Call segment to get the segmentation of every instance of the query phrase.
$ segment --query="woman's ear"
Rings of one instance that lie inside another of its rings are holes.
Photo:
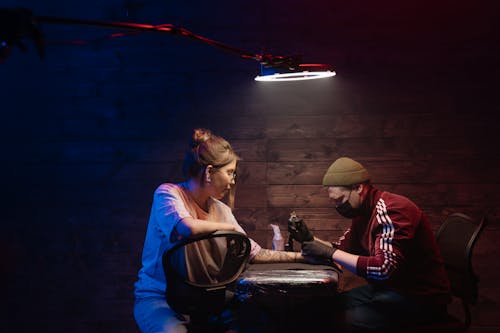
[[[211,174],[213,170],[213,165],[208,165],[205,169],[204,176],[205,182],[211,182]]]

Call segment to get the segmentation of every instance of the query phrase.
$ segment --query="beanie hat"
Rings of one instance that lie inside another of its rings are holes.
[[[322,182],[323,186],[345,186],[363,183],[364,182],[370,179],[370,177],[366,169],[359,163],[349,158],[345,157],[341,157],[332,163],[326,172],[323,178]]]

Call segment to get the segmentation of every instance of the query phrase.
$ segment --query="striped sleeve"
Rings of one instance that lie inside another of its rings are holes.
[[[390,278],[392,274],[396,271],[404,259],[400,246],[404,239],[398,231],[400,224],[408,224],[408,221],[405,222],[401,215],[393,211],[389,213],[385,202],[381,197],[376,205],[376,237],[374,243],[372,252],[370,256],[360,256],[357,263],[357,270],[358,274],[368,279],[375,280],[386,280]]]

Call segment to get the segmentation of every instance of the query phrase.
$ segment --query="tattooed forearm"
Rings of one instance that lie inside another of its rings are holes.
[[[300,253],[295,252],[275,251],[267,249],[261,249],[253,259],[251,263],[260,263],[283,262],[289,262],[304,261]]]

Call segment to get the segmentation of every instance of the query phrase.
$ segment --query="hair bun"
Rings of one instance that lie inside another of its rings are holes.
[[[198,146],[202,143],[205,142],[210,139],[212,135],[211,131],[207,129],[198,128],[194,130],[192,138],[191,146],[194,148]]]

